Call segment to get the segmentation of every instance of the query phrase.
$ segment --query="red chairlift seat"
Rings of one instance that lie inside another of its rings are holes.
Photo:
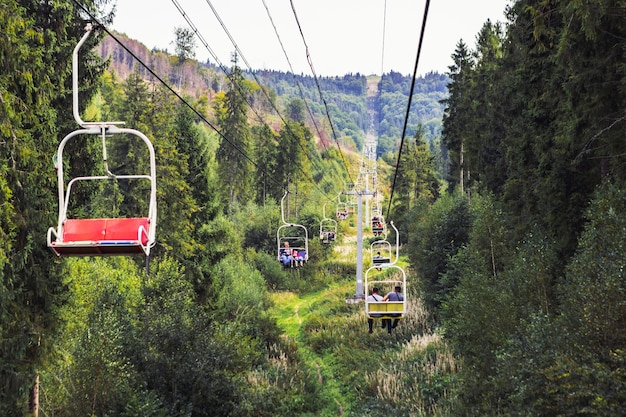
[[[142,254],[149,257],[151,247],[155,246],[156,217],[157,213],[156,196],[156,173],[154,148],[147,137],[136,130],[116,127],[112,124],[102,124],[71,132],[61,141],[56,156],[59,198],[59,215],[57,227],[48,228],[47,244],[57,256],[84,256],[129,255]],[[150,188],[147,217],[109,218],[88,218],[80,219],[68,218],[70,196],[73,184],[88,181],[110,181],[113,180],[131,180],[148,181]],[[63,151],[68,141],[82,135],[102,135],[102,144],[105,175],[75,177],[68,182],[66,191],[63,164]],[[146,145],[150,163],[149,172],[145,174],[113,175],[108,172],[106,153],[105,137],[123,133],[139,139]]]
[[[52,241],[52,234],[56,234],[53,228],[48,231],[48,242],[51,249],[59,256],[93,256],[135,254],[149,254],[150,219],[146,218],[114,218],[112,219],[69,219],[64,222],[62,229],[61,236],[56,236],[56,240]]]

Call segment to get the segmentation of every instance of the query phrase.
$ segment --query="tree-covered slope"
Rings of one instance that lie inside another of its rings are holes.
[[[339,140],[350,148],[359,151],[363,145],[366,133],[373,128],[373,133],[380,138],[378,155],[397,152],[407,109],[412,77],[392,71],[380,77],[351,74],[333,77],[321,77],[317,80],[311,75],[295,74],[269,70],[242,71],[246,78],[268,90],[268,96],[279,108],[296,98],[306,102],[306,121],[315,134],[324,136],[332,140]],[[227,85],[231,69],[190,60],[179,63],[178,58],[161,51],[149,51],[144,45],[117,33],[115,37],[164,80],[171,80],[173,85],[194,97],[205,96],[210,99]],[[447,97],[447,76],[431,72],[416,79],[413,100],[407,127],[406,136],[413,136],[419,123],[424,126],[426,138],[431,141],[440,136],[443,111],[441,100]],[[111,70],[124,80],[135,68],[147,79],[154,80],[147,70],[141,67],[130,54],[111,37],[106,37],[99,47],[100,56],[111,58]],[[368,101],[368,77],[378,80],[377,94],[374,100]]]

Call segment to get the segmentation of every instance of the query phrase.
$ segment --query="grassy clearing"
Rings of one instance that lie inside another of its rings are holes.
[[[274,305],[270,313],[286,336],[297,341],[298,351],[302,359],[316,376],[320,391],[318,397],[322,409],[319,415],[324,416],[332,416],[343,415],[349,405],[344,404],[347,396],[344,391],[342,378],[335,375],[336,370],[333,364],[332,358],[316,353],[306,342],[302,331],[311,323],[315,323],[320,315],[330,317],[337,314],[336,310],[342,308],[345,303],[345,293],[353,289],[354,284],[350,281],[344,281],[333,285],[324,290],[300,296],[291,292],[282,292],[273,294],[272,298]]]
[[[273,307],[270,311],[270,315],[276,320],[278,325],[286,335],[292,338],[297,339],[302,325],[311,314],[319,314],[324,304],[328,309],[329,305],[328,300],[335,300],[339,298],[345,298],[344,294],[354,289],[354,283],[347,281],[335,284],[328,288],[317,292],[299,296],[293,292],[277,292],[272,294]]]
[[[419,416],[448,416],[449,389],[454,383],[457,367],[450,351],[439,335],[430,331],[427,314],[415,289],[416,285],[408,286],[409,293],[406,317],[390,336],[378,326],[373,334],[367,334],[367,323],[362,304],[350,305],[344,300],[355,292],[355,278],[350,275],[321,290],[301,295],[291,292],[279,292],[272,295],[274,305],[270,313],[287,338],[295,342],[299,356],[316,382],[317,416],[381,416],[396,415]],[[348,238],[334,249],[336,263],[345,263],[355,259],[355,240]],[[402,258],[398,264],[408,271],[408,264]]]

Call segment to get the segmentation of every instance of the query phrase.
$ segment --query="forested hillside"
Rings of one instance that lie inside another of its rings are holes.
[[[111,21],[97,12],[109,1],[49,2],[7,0],[0,4],[0,234],[0,416],[559,416],[582,415],[619,416],[626,415],[626,66],[626,1],[604,0],[591,4],[556,0],[511,1],[505,25],[486,22],[471,46],[459,40],[449,74],[427,74],[417,82],[404,139],[401,135],[412,78],[391,72],[379,79],[358,74],[320,79],[320,91],[313,77],[244,69],[234,60],[227,70],[161,51],[148,51],[138,43],[97,27],[80,50],[78,115],[91,123],[58,159],[58,143],[80,129],[72,111],[72,52],[85,32],[85,20]],[[144,175],[124,183],[123,173],[139,174],[150,170],[150,153],[119,126],[143,133],[156,152],[156,243],[147,256],[56,257],[45,242],[59,223],[58,173],[101,181],[74,186],[68,205],[69,219],[131,218],[150,209]],[[389,334],[377,320],[371,334],[362,302],[364,294],[354,294],[357,255],[362,255],[367,276],[396,279],[395,270],[407,271],[406,315]],[[347,189],[360,192],[364,183],[376,191],[390,234],[373,237],[370,219],[365,219],[363,253],[357,254],[355,213],[342,220],[334,216],[344,202],[355,208]],[[278,261],[280,225],[299,224],[308,232],[307,261],[286,268]],[[370,244],[400,241],[395,267],[374,267]],[[327,218],[338,219],[336,240],[325,244],[319,226]],[[370,140],[376,141],[376,162],[363,157]],[[117,35],[132,47],[133,54],[116,46]],[[372,163],[377,174],[359,175]]]
[[[391,161],[399,146],[412,78],[392,71],[382,77],[370,76],[377,84],[374,99],[368,102],[367,76],[352,73],[341,77],[321,77],[316,80],[313,76],[275,71],[242,69],[244,78],[266,90],[267,96],[258,91],[256,101],[270,99],[280,106],[286,106],[288,101],[297,98],[306,101],[306,121],[310,128],[326,143],[340,140],[342,145],[358,152],[362,149],[366,133],[373,128],[376,136],[380,138],[378,145],[378,155],[388,154],[387,159]],[[116,38],[137,57],[155,71],[162,78],[172,83],[175,87],[196,98],[206,95],[210,101],[216,93],[225,89],[228,83],[228,69],[215,64],[201,63],[191,59],[180,63],[177,56],[156,50],[150,51],[144,45],[117,33]],[[408,122],[406,136],[413,136],[419,124],[423,125],[425,137],[430,143],[439,139],[444,106],[441,102],[447,97],[447,84],[449,80],[446,75],[431,72],[416,79],[412,108]],[[135,71],[139,71],[142,77],[151,81],[156,80],[127,50],[111,37],[105,37],[98,48],[100,56],[109,58],[112,71],[122,80]],[[327,108],[333,124],[334,137],[326,114]]]

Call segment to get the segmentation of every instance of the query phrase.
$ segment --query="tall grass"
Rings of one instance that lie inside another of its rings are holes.
[[[332,276],[332,271],[342,271],[334,279],[326,280],[333,283],[322,291],[300,295],[286,292],[273,294],[274,307],[271,313],[298,354],[277,354],[262,368],[250,375],[249,382],[264,386],[264,393],[279,392],[302,399],[301,390],[314,384],[316,390],[315,403],[305,408],[316,410],[311,416],[387,416],[392,415],[415,416],[447,416],[453,400],[451,394],[459,367],[450,349],[439,334],[432,330],[428,312],[413,283],[414,278],[409,278],[406,315],[390,335],[378,325],[373,334],[367,334],[367,320],[363,304],[347,304],[345,300],[354,294],[354,263],[345,261],[356,254],[353,245],[344,245],[337,250],[337,258],[325,262],[319,273]],[[286,383],[292,377],[296,392],[291,392]],[[397,273],[394,269],[375,273],[381,275]],[[290,415],[310,415],[299,413],[297,406]]]

